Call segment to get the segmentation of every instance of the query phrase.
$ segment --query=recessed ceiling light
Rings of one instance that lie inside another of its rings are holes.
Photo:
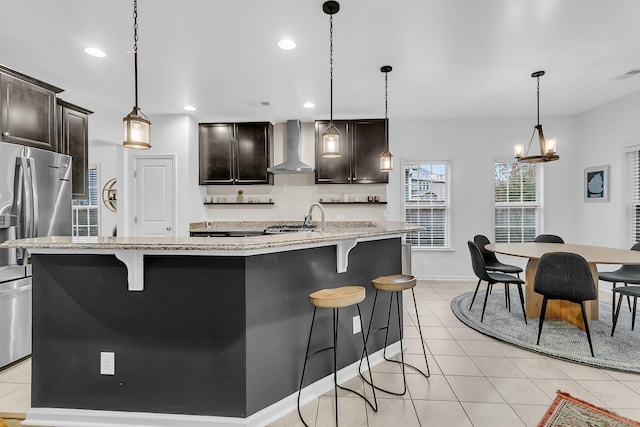
[[[278,42],[278,45],[281,49],[286,50],[291,50],[295,48],[296,47],[296,43],[293,40],[289,39],[283,39]]]
[[[184,110],[189,111],[196,111],[196,108],[194,106],[190,105],[185,105],[184,108]]]
[[[101,58],[106,56],[105,52],[97,48],[93,47],[88,47],[84,49],[84,52],[92,56]]]
[[[311,102],[305,102],[303,105],[303,107],[308,109],[312,108],[316,107],[314,106],[316,105]]]

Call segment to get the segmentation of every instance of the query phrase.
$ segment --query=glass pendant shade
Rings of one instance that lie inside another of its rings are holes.
[[[148,149],[151,147],[150,142],[150,128],[151,122],[138,114],[139,109],[135,107],[123,120],[124,130],[124,139],[123,144],[125,148],[140,149]]]
[[[322,157],[329,158],[337,158],[341,157],[340,146],[340,132],[331,121],[326,130],[322,134]]]
[[[389,150],[385,149],[380,155],[380,171],[383,172],[391,172],[393,168],[393,156]]]
[[[515,144],[514,147],[514,157],[518,159],[520,159],[524,154],[524,144]]]

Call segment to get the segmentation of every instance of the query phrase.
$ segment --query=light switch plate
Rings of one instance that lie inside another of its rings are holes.
[[[100,375],[115,375],[115,352],[100,352]]]
[[[360,317],[359,315],[353,317],[353,334],[356,334],[361,332],[361,328]]]

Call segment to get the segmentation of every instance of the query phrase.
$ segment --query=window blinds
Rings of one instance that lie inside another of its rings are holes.
[[[541,194],[539,183],[539,171],[535,164],[518,163],[511,161],[502,161],[496,160],[494,164],[494,208],[495,242],[522,242],[533,241],[535,237],[541,230]]]
[[[625,155],[626,170],[625,185],[625,191],[626,195],[625,210],[626,225],[625,230],[625,238],[628,248],[640,240],[640,150],[629,151]]]
[[[405,162],[404,167],[404,198],[405,220],[408,224],[423,227],[423,231],[408,234],[404,237],[406,243],[416,247],[433,248],[450,248],[450,161],[431,162],[427,161],[422,162]]]

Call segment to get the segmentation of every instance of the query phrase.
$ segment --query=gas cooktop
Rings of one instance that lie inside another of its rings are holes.
[[[316,226],[312,225],[275,225],[267,227],[264,231],[267,234],[287,233],[292,232],[300,232],[313,231]]]

